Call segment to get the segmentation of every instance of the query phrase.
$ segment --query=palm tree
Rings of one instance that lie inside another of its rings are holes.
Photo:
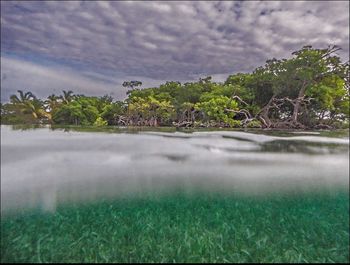
[[[30,114],[36,119],[45,118],[51,119],[51,115],[44,110],[43,102],[40,100],[36,98],[33,98],[35,99],[26,102],[26,105],[29,112],[30,110]]]
[[[57,96],[54,94],[48,96],[46,102],[45,100],[46,107],[47,105],[47,110],[52,113],[57,107],[58,106],[60,102],[58,101],[62,98],[59,96]]]
[[[60,97],[63,101],[66,105],[67,104],[72,101],[74,97],[73,93],[74,92],[70,90],[68,91],[63,90],[63,96],[60,96]]]
[[[16,91],[19,93],[19,97],[15,95],[11,95],[10,98],[11,103],[14,104],[23,104],[27,101],[31,99],[33,99],[36,97],[31,93],[33,92],[27,92],[25,93],[21,90]]]
[[[10,101],[17,109],[21,114],[29,114],[36,120],[42,118],[50,118],[50,116],[46,113],[44,109],[43,102],[35,97],[33,93],[32,92],[28,92],[24,93],[22,90],[18,90],[19,96],[15,95],[11,95],[10,97]]]
[[[25,94],[22,90],[18,90],[19,96],[15,95],[11,95],[10,97],[10,101],[14,107],[18,109],[19,112],[23,114],[27,114],[28,112],[28,101],[35,98],[35,96],[30,92],[26,92]]]

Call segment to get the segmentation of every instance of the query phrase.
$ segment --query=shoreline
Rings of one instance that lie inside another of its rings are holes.
[[[238,131],[251,133],[260,132],[279,135],[303,134],[324,136],[331,137],[344,137],[349,138],[350,133],[349,128],[318,129],[296,129],[288,128],[290,129],[282,128],[251,128],[237,127],[233,128],[225,127],[186,127],[164,126],[122,126],[108,125],[104,126],[84,125],[63,125],[41,124],[0,124],[1,126],[9,126],[15,130],[24,130],[46,128],[52,130],[59,130],[61,129],[67,131],[71,130],[73,131],[96,132],[109,132],[114,133],[123,132],[127,132],[131,133],[141,131],[155,131],[172,133],[177,132],[181,132],[190,133],[200,131],[206,132],[217,131]]]

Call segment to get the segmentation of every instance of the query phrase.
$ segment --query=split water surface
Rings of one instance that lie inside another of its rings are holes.
[[[233,130],[177,130],[170,128],[159,130],[140,128],[107,128],[98,130],[80,127],[60,128],[28,128],[12,126],[1,126],[1,262],[349,262],[349,136],[347,131],[333,132],[282,132],[254,130],[249,131]]]

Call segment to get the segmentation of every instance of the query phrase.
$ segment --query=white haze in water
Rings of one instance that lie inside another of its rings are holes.
[[[54,211],[58,203],[65,203],[143,194],[149,192],[168,192],[178,189],[189,193],[198,190],[247,194],[265,194],[276,191],[289,192],[309,191],[323,189],[348,188],[349,156],[348,150],[349,139],[314,136],[305,136],[279,137],[234,131],[196,132],[191,134],[177,133],[140,132],[136,134],[118,133],[65,132],[61,130],[40,129],[23,131],[12,130],[10,126],[1,126],[1,212],[21,208],[39,207],[48,211]]]

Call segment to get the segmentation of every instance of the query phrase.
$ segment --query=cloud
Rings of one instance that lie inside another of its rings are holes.
[[[219,2],[201,1],[157,1],[150,2],[128,1],[50,1],[44,2],[26,1],[1,1],[1,41],[2,53],[12,53],[18,56],[30,55],[44,58],[82,71],[97,72],[107,75],[122,77],[136,76],[144,80],[190,80],[195,75],[219,75],[238,72],[251,71],[271,58],[287,58],[294,51],[307,44],[320,48],[335,43],[344,49],[338,54],[346,61],[349,56],[349,3],[345,1],[223,1]]]
[[[62,94],[62,90],[72,90],[77,94],[83,94],[91,96],[101,96],[105,94],[111,95],[116,99],[122,99],[126,97],[126,89],[122,87],[123,77],[113,77],[95,72],[83,71],[77,71],[68,67],[56,66],[50,66],[12,58],[1,57],[1,102],[7,102],[10,96],[18,90],[30,91],[40,98],[45,98],[51,93]],[[146,78],[143,82],[143,86],[150,87],[158,85],[165,80],[155,80]],[[139,76],[126,76],[127,80],[140,80]]]

